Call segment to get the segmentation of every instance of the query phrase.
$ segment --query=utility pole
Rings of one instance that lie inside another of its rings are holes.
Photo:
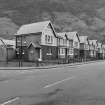
[[[22,68],[22,34],[21,36],[21,41],[20,52],[20,65]]]
[[[16,37],[16,52],[18,56],[17,56],[19,64],[19,67],[22,67],[22,36],[20,36]],[[18,41],[19,42],[19,45],[17,45]],[[18,40],[17,38],[18,38],[20,39]]]

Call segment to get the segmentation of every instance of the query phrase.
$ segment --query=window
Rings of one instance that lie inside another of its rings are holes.
[[[47,35],[45,35],[45,43],[47,43]]]
[[[48,36],[48,44],[50,41],[50,36]]]
[[[53,37],[51,35],[51,43],[53,43]]]
[[[45,35],[45,40],[46,44],[50,44],[48,43],[52,44],[53,42],[53,36],[47,35]]]
[[[52,50],[49,46],[47,50],[47,55],[52,55]]]
[[[70,49],[69,50],[69,55],[73,55],[73,48],[72,48]]]
[[[85,46],[85,49],[88,49],[89,47],[87,43]]]
[[[65,38],[65,45],[67,45],[67,40]]]
[[[74,42],[74,47],[77,48],[78,46],[78,42]]]
[[[71,41],[69,41],[69,47],[72,48],[73,46],[73,42]]]
[[[64,55],[65,53],[65,49],[64,48],[60,48],[60,55]]]
[[[65,40],[63,38],[63,46],[65,44]]]

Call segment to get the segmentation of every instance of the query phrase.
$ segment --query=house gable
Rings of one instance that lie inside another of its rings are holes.
[[[56,34],[51,23],[50,23],[46,26],[45,27],[42,32],[41,39],[41,45],[53,46],[57,46],[57,41]]]
[[[89,50],[89,43],[88,36],[80,36],[80,48],[84,50]]]
[[[37,43],[30,43],[28,47],[29,49],[32,45],[34,48],[41,48],[41,46]]]
[[[66,36],[66,33],[64,32],[60,33],[57,33],[58,45],[58,46],[67,47],[68,40]]]
[[[80,47],[80,40],[78,34],[76,33],[73,38],[73,47],[77,49],[81,48]]]

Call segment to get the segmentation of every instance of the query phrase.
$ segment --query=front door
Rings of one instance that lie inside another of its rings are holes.
[[[40,57],[40,48],[38,48],[30,47],[28,55],[29,61],[35,61],[39,59]]]

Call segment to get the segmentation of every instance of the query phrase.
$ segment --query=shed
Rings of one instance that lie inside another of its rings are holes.
[[[0,39],[0,61],[5,61],[14,59],[15,55],[15,40],[9,40],[1,38]]]

